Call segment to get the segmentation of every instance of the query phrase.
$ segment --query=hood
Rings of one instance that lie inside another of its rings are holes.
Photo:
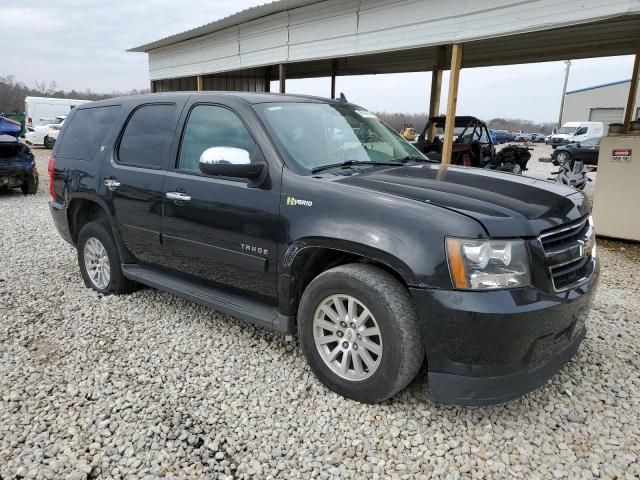
[[[464,214],[480,222],[491,237],[526,237],[538,235],[541,231],[579,218],[588,212],[588,206],[583,194],[572,188],[556,183],[523,176],[480,169],[451,166],[446,167],[442,180],[436,179],[441,166],[434,164],[421,164],[380,170],[374,169],[342,179],[337,182],[428,203]]]

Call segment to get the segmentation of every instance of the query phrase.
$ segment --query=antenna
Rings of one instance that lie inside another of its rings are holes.
[[[342,93],[341,91],[339,100],[342,102],[347,102],[347,99],[343,92]]]

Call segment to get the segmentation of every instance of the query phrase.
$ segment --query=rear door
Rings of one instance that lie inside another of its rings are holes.
[[[252,188],[242,179],[206,176],[199,169],[199,157],[206,148],[227,146],[246,150],[252,159],[258,161],[264,160],[263,149],[257,142],[256,129],[250,130],[248,123],[255,122],[246,105],[244,114],[226,104],[204,102],[202,96],[197,96],[185,109],[182,138],[175,165],[167,174],[164,187],[165,214],[163,226],[163,241],[166,251],[166,265],[184,274],[209,282],[234,287],[245,293],[251,293],[269,302],[276,303],[276,264],[278,239],[282,237],[282,224],[279,214],[280,170],[272,161],[269,166],[270,179],[261,188]]]
[[[184,101],[137,104],[130,108],[123,128],[108,161],[104,166],[101,173],[101,195],[111,209],[124,244],[138,261],[152,263],[162,263],[161,239],[163,199],[163,184],[168,165],[169,155],[176,130],[177,124]]]

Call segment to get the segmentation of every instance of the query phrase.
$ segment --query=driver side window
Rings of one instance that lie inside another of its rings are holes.
[[[576,136],[581,135],[583,135],[587,133],[588,129],[587,127],[582,127],[577,130],[576,131],[574,135]]]
[[[200,174],[199,163],[200,155],[207,149],[213,147],[231,147],[238,148],[248,151],[251,158],[253,159],[257,150],[257,146],[247,128],[238,116],[227,108],[211,105],[196,105],[191,111],[187,120],[181,144],[177,168],[183,170]]]

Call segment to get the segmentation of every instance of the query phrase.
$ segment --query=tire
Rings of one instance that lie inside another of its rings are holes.
[[[77,247],[78,261],[82,277],[86,286],[105,295],[130,293],[136,289],[137,284],[125,277],[122,272],[120,258],[110,226],[105,220],[89,222],[82,227],[78,235]],[[107,271],[108,281],[104,282],[105,277],[103,272]],[[88,270],[90,264],[94,265],[90,274]],[[92,259],[96,263],[91,264]]]
[[[32,195],[37,193],[38,187],[38,177],[34,175],[30,175],[32,176],[27,177],[21,187],[22,193],[26,195]]]
[[[55,139],[53,139],[47,136],[45,136],[44,140],[44,144],[45,148],[49,149],[53,149],[53,148],[55,144]]]
[[[397,279],[383,270],[368,264],[349,264],[336,267],[321,274],[308,285],[302,296],[298,311],[298,331],[303,351],[313,372],[328,388],[341,395],[365,403],[378,403],[391,397],[409,384],[421,368],[424,357],[424,349],[416,312],[408,291]],[[339,327],[339,319],[332,320],[322,312],[321,306],[331,304],[331,316],[339,310],[336,302],[342,302],[346,314],[350,296],[354,301],[356,314],[362,318],[363,323],[354,329]],[[346,369],[326,361],[339,349],[335,362],[346,363]],[[333,324],[336,328],[332,330],[318,326],[320,316],[327,322],[321,325]],[[332,337],[338,340],[322,345],[322,338]],[[369,369],[365,363],[365,353],[373,363]],[[370,332],[378,329],[379,335],[367,336],[363,332]],[[366,307],[371,315],[366,318],[362,307]],[[373,354],[372,343],[381,354]],[[356,363],[360,366],[361,373],[357,372]]]
[[[556,154],[556,158],[559,163],[563,163],[571,158],[570,154],[569,153],[564,151],[561,151]]]

